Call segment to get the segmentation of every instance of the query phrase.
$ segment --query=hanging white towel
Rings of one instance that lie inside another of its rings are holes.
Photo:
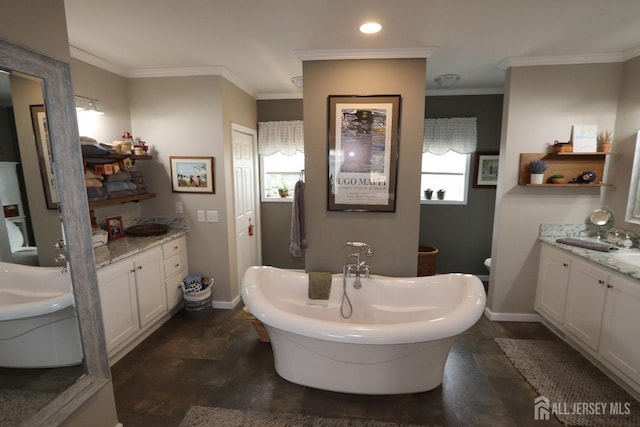
[[[304,214],[304,191],[305,185],[304,181],[301,180],[296,183],[294,190],[294,194],[292,207],[291,230],[291,236],[290,253],[294,256],[301,257],[306,246],[306,240]]]

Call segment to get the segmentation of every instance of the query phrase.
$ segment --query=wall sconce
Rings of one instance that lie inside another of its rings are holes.
[[[82,96],[75,95],[76,101],[76,110],[79,112],[84,112],[96,115],[104,115],[104,112],[100,111],[97,107],[98,100]]]

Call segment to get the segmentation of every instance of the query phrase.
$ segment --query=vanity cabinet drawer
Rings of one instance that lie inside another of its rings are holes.
[[[162,249],[163,255],[165,260],[181,252],[186,252],[186,238],[183,236],[179,238],[163,244]],[[169,273],[166,274],[169,276]]]
[[[168,278],[172,276],[180,271],[186,271],[187,265],[186,252],[183,251],[164,260],[164,265],[165,277]]]

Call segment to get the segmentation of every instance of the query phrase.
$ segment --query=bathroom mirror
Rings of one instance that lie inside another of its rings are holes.
[[[634,157],[629,189],[625,219],[628,223],[640,224],[640,187],[639,183],[640,177],[640,131],[637,132],[636,139],[635,152]]]
[[[110,372],[104,344],[104,333],[100,308],[94,257],[91,240],[89,216],[80,149],[73,94],[69,68],[67,64],[0,40],[0,70],[40,78],[43,91],[43,99],[46,110],[52,156],[56,161],[54,167],[61,216],[67,243],[66,249],[80,329],[85,359],[84,366],[86,374],[80,377],[74,384],[51,400],[47,405],[31,418],[34,425],[61,425],[72,414],[89,401],[101,389],[110,382]]]
[[[597,235],[598,239],[602,237],[602,232],[610,229],[613,225],[614,221],[613,214],[609,210],[603,209],[595,209],[590,215],[588,219],[591,225],[597,227]]]
[[[35,119],[41,119],[46,122],[42,79],[13,72],[9,74],[0,73],[0,201],[3,208],[0,212],[2,229],[0,236],[0,244],[3,248],[0,252],[0,260],[4,262],[35,266],[55,266],[59,251],[53,245],[63,237],[58,210],[48,208],[44,183],[51,181],[47,176],[43,177],[43,169],[39,167],[45,156],[43,151],[34,140]],[[40,144],[48,151],[49,145]]]

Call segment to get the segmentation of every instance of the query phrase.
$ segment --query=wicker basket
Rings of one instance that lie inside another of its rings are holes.
[[[214,280],[212,278],[204,290],[187,292],[183,281],[181,285],[183,292],[184,304],[185,312],[188,318],[197,319],[205,317],[209,315],[213,311],[212,306],[212,285]]]
[[[250,321],[252,325],[258,336],[258,339],[263,342],[270,342],[269,337],[263,323],[258,319],[244,306],[243,312],[246,319]]]
[[[427,276],[434,275],[435,273],[436,257],[439,251],[436,247],[419,245],[418,262],[417,276]]]

